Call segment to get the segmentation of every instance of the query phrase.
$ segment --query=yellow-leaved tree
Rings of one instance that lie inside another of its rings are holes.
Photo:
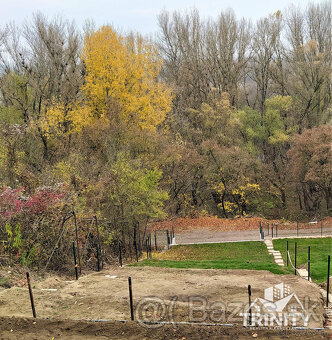
[[[45,132],[63,134],[66,127],[65,133],[71,134],[80,131],[85,127],[101,121],[108,122],[112,115],[116,114],[121,121],[127,124],[132,124],[143,129],[154,130],[158,124],[162,123],[166,114],[171,108],[171,92],[166,86],[157,80],[162,64],[155,47],[146,41],[139,35],[121,36],[109,26],[104,26],[97,31],[89,34],[85,38],[82,58],[85,68],[85,81],[81,89],[82,93],[82,100],[71,107],[64,108],[62,104],[58,103],[50,108],[47,112],[43,122]]]

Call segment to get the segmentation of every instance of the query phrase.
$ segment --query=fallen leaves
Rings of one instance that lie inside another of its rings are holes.
[[[175,232],[185,232],[193,230],[197,230],[206,229],[216,231],[230,231],[253,230],[258,230],[260,222],[263,225],[277,223],[279,229],[296,229],[296,222],[289,222],[289,223],[278,220],[268,220],[261,217],[232,218],[202,217],[197,218],[177,218],[166,221],[157,222],[150,225],[150,231],[161,230],[166,229],[171,230],[173,225]],[[301,223],[299,228],[303,229],[318,228],[321,224],[315,225],[307,223]],[[332,217],[326,217],[322,222],[324,226],[332,226]]]

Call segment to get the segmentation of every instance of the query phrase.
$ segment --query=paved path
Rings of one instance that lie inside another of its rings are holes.
[[[175,233],[176,244],[186,244],[209,243],[218,243],[230,241],[239,241],[243,240],[250,241],[260,241],[259,229],[255,230],[237,231],[224,231],[202,230],[194,230],[187,232]]]
[[[280,251],[275,251],[273,247],[273,243],[271,239],[267,239],[263,242],[266,244],[269,254],[272,254],[274,257],[275,262],[280,266],[284,267],[284,263]]]

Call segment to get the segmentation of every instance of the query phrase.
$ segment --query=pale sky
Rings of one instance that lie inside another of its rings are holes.
[[[316,3],[322,2],[318,0],[212,0],[101,0],[0,0],[0,27],[11,21],[21,24],[25,19],[30,18],[34,12],[40,11],[49,17],[58,14],[62,15],[68,19],[73,19],[80,26],[87,19],[92,19],[96,23],[97,27],[103,24],[112,24],[116,28],[124,30],[135,30],[144,34],[156,32],[158,30],[156,17],[163,8],[170,11],[177,10],[182,11],[196,7],[199,11],[202,17],[216,17],[219,12],[230,7],[233,8],[238,18],[245,17],[254,20],[274,12],[285,9],[291,4],[298,5],[305,8],[309,2]]]

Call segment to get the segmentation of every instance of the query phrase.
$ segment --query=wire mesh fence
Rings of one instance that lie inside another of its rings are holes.
[[[260,225],[260,230],[261,238],[264,238],[261,236],[274,238],[279,237],[283,238],[288,237],[325,237],[332,236],[332,225],[325,224],[322,222],[318,222],[316,223],[304,223],[288,224],[284,224],[268,223]]]

